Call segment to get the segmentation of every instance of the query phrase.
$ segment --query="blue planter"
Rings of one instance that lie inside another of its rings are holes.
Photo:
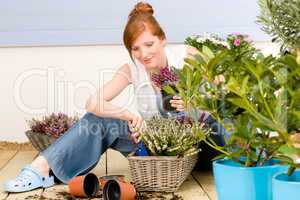
[[[272,177],[276,172],[287,170],[287,166],[273,165],[275,161],[270,161],[267,165],[260,167],[246,167],[242,166],[238,163],[231,160],[224,159],[222,160],[218,160],[213,162],[213,170],[218,200],[272,200]]]
[[[273,200],[299,200],[300,198],[300,170],[296,170],[291,176],[289,176],[284,172],[277,173],[273,178],[272,182],[273,186],[272,191],[273,189]]]

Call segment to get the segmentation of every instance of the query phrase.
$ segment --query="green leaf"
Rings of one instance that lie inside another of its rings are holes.
[[[204,66],[207,65],[207,64],[203,58],[199,53],[198,53],[194,55],[195,60],[197,61],[200,66]]]
[[[246,95],[246,92],[249,90],[247,86],[248,86],[249,76],[248,76],[244,77],[244,78],[242,82],[242,85],[240,93],[242,94],[240,95]]]
[[[214,53],[206,46],[204,46],[202,47],[202,51],[206,56],[207,54],[208,59],[211,59],[215,57]]]
[[[230,78],[227,83],[226,86],[228,89],[228,90],[241,97],[244,94],[241,94],[241,89],[240,84],[234,77],[230,77]]]
[[[167,85],[163,87],[163,90],[169,94],[176,95],[176,91],[169,85]]]
[[[186,82],[187,89],[191,88],[192,86],[192,76],[193,78],[192,70],[190,68],[186,68],[186,79],[187,77]]]
[[[277,91],[277,96],[275,104],[275,120],[279,123],[283,125],[281,126],[285,126],[287,122],[287,94],[286,92],[283,88]]]
[[[228,52],[226,51],[222,51],[215,56],[216,57],[211,58],[207,65],[207,68],[210,80],[213,76],[219,75],[214,73],[216,72],[218,66],[223,64],[226,60],[227,61]]]
[[[201,67],[198,61],[194,59],[188,58],[186,58],[184,59],[185,63],[186,63],[190,65],[189,68],[191,66],[196,69],[201,70]],[[184,65],[187,66],[189,65]]]
[[[225,154],[221,154],[217,156],[212,159],[212,161],[218,160],[226,158],[226,155]]]

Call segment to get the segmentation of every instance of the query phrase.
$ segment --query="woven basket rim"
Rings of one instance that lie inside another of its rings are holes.
[[[196,155],[191,155],[189,156],[185,156],[181,157],[177,156],[128,156],[128,159],[135,160],[182,160],[188,158],[194,157]]]

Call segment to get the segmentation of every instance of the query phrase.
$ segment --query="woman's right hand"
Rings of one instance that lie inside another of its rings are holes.
[[[131,132],[130,136],[136,144],[137,142],[138,144],[138,139],[141,133],[141,132],[145,130],[146,126],[145,122],[143,118],[137,115],[130,112],[128,115],[128,119],[127,119],[130,132]]]

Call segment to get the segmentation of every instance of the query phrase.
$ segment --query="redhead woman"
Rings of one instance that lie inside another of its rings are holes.
[[[109,148],[115,149],[120,152],[125,156],[136,149],[137,138],[144,127],[144,120],[156,114],[160,113],[159,105],[156,101],[161,97],[159,92],[150,79],[151,73],[157,73],[161,68],[173,66],[178,67],[183,66],[183,61],[185,57],[192,56],[198,51],[193,48],[186,46],[179,50],[173,52],[167,47],[166,37],[164,32],[154,17],[151,5],[144,3],[138,3],[130,13],[128,19],[124,32],[123,39],[124,44],[128,51],[132,61],[121,66],[110,81],[100,88],[96,94],[90,96],[86,104],[86,109],[87,113],[62,136],[58,139],[38,156],[32,163],[25,166],[14,180],[7,181],[4,185],[4,189],[9,192],[22,192],[32,190],[40,187],[45,188],[54,185],[54,174],[61,182],[66,183],[75,176],[89,172],[98,162],[102,154]],[[135,93],[137,99],[139,115],[135,114],[128,110],[112,104],[110,101],[123,91],[129,84],[133,84]],[[178,111],[184,111],[183,101],[178,97],[174,97],[171,101],[172,106]]]

